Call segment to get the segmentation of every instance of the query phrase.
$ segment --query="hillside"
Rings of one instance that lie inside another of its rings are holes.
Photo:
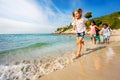
[[[96,20],[94,21],[99,24],[100,28],[101,27],[103,26],[100,24],[104,23],[108,23],[110,25],[111,29],[120,29],[120,11],[116,12],[114,12],[110,14],[102,16],[96,18],[92,18],[92,20]],[[73,33],[74,33],[72,29],[72,27],[71,23],[68,25],[63,27],[57,28],[55,32],[52,33],[59,33],[57,34],[64,33],[62,34],[66,33],[64,34]],[[87,22],[88,26],[90,25],[89,22],[89,20],[87,21],[88,23]],[[90,18],[90,20],[91,20],[91,19]]]
[[[112,29],[120,29],[120,11],[116,12],[114,12],[114,13],[103,16],[95,18],[92,19],[96,21],[97,20],[103,21],[101,22],[104,23],[104,22],[109,24]]]

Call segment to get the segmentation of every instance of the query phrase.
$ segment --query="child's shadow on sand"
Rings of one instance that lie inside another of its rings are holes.
[[[84,52],[81,56],[89,54],[92,52],[94,52],[100,50],[104,48],[106,48],[106,46],[100,46],[102,47],[98,47],[91,49],[92,48],[87,48],[86,51],[88,52]]]

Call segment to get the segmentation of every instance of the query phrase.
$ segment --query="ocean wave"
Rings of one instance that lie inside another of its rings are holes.
[[[46,59],[44,59],[40,60],[42,59],[37,59],[29,61],[22,60],[22,61],[18,63],[19,62],[15,62],[11,64],[7,65],[0,65],[0,70],[1,68],[0,73],[0,80],[36,80],[44,75],[49,73],[52,72],[53,72],[59,69],[63,69],[66,65],[72,62],[73,62],[73,58],[70,56],[74,56],[72,55],[67,56],[69,55],[65,56],[67,55],[60,57],[50,57],[50,56]]]
[[[49,44],[50,43],[36,43],[34,44],[33,44],[23,48],[23,49],[26,48],[35,48],[45,46]]]
[[[39,48],[49,45],[51,43],[44,43],[40,42],[42,43],[37,43],[26,46],[22,47],[9,50],[1,51],[0,54],[5,53],[7,53],[19,50],[23,50],[32,49]]]

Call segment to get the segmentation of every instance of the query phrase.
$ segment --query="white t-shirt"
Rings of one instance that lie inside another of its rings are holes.
[[[76,26],[76,28],[75,32],[78,33],[84,32],[86,30],[85,26],[86,28],[85,22],[86,24],[86,21],[83,17],[82,19],[76,20],[75,19],[72,23],[73,26]]]
[[[105,28],[102,28],[103,35],[111,36],[110,35],[110,31],[109,27]]]

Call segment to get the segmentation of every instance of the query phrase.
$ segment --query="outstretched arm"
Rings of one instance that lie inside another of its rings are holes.
[[[99,30],[101,29],[96,25],[95,28]]]

